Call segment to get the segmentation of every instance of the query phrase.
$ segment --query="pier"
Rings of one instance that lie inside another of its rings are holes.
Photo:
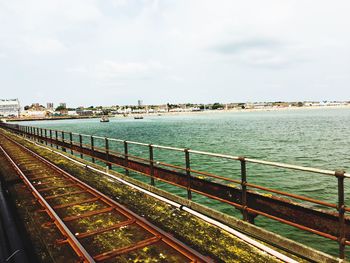
[[[259,240],[306,260],[325,262],[336,262],[334,258],[254,226],[254,219],[258,216],[263,216],[305,231],[327,238],[331,241],[339,243],[339,259],[345,259],[345,247],[350,244],[350,218],[345,215],[350,209],[345,206],[344,195],[344,182],[350,175],[344,171],[332,171],[253,159],[240,156],[235,156],[212,153],[184,148],[178,148],[75,133],[14,124],[1,124],[2,128],[25,139],[66,156],[71,155],[72,160],[91,161],[91,167],[97,169],[97,163],[104,164],[105,173],[110,174],[115,167],[124,169],[126,179],[129,173],[136,173],[147,178],[149,182],[148,186],[144,186],[147,190],[195,211],[242,232]],[[331,203],[283,191],[273,189],[250,183],[247,168],[250,164],[267,166],[307,172],[316,176],[326,176],[333,177],[338,186],[338,203]],[[124,222],[133,223],[150,228],[154,235],[142,243],[135,243],[136,248],[147,246],[148,242],[157,242],[161,240],[178,251],[179,255],[185,255],[189,261],[202,262],[207,262],[211,259],[173,239],[168,236],[155,226],[148,225],[140,218],[127,210],[123,210],[112,200],[101,198],[100,194],[84,183],[76,180],[70,175],[50,165],[47,160],[30,150],[24,148],[6,134],[2,134],[2,152],[21,177],[25,178],[23,171],[16,165],[24,159],[19,157],[15,158],[10,156],[11,147],[16,147],[22,151],[29,163],[40,161],[58,173],[64,175],[65,179],[71,182],[70,187],[84,189],[75,191],[87,191],[94,194],[86,199],[75,200],[73,204],[82,204],[97,198],[110,206],[106,209],[117,210],[128,218],[123,222],[110,227],[119,228]],[[241,171],[236,175],[237,179],[229,178],[201,170],[191,168],[191,158],[194,154],[228,160],[238,163]],[[201,205],[197,204],[192,198],[194,194],[203,196],[230,205],[242,213],[242,220],[237,220]],[[157,161],[154,157],[156,150],[161,150],[180,153],[183,157],[184,166],[170,164],[166,162]],[[86,261],[104,259],[104,255],[94,255],[93,259],[88,259],[92,255],[74,243],[77,237],[69,235],[64,228],[60,231],[67,236],[78,257],[86,257]],[[187,199],[173,196],[157,189],[157,182],[163,182],[185,190]],[[56,218],[55,214],[36,191],[38,191],[30,181],[24,179],[48,212],[58,223],[61,218]],[[143,157],[130,153],[130,148],[135,145],[144,148],[148,153],[148,158]],[[124,251],[131,251],[132,245],[122,251],[116,250],[106,254],[115,256]],[[307,203],[318,204],[326,209],[316,209],[304,204]],[[111,144],[118,144],[122,147],[123,151],[112,150]],[[52,190],[50,185],[42,187],[39,192]],[[94,233],[81,233],[78,237],[89,235]],[[259,193],[254,190],[260,190],[270,194]],[[39,177],[30,180],[36,182]],[[101,229],[95,233],[108,230]]]

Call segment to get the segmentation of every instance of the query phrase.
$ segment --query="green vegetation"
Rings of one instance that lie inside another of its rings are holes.
[[[59,107],[56,107],[55,111],[59,111],[66,110],[66,107],[62,106],[57,106]]]
[[[224,107],[224,105],[217,102],[213,104],[211,108],[214,110],[221,109],[225,108]]]

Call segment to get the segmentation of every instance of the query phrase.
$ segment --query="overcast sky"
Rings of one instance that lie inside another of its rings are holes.
[[[189,102],[210,102],[326,100],[350,100],[350,0],[329,1],[317,0],[249,0],[245,1],[197,0],[100,0],[0,0],[0,98],[19,98],[23,106],[33,102],[67,102],[68,106],[111,105],[136,104],[139,98],[146,104]]]

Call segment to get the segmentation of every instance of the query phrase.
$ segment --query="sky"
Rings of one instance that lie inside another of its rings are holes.
[[[66,102],[68,106],[113,105],[137,104],[137,100],[143,100],[144,104],[236,102],[271,101],[338,100],[350,100],[350,0],[263,0],[226,0],[39,0],[0,0],[0,99],[19,98],[22,105],[51,102]]]

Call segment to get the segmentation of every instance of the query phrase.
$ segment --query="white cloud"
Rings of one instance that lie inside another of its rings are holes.
[[[23,41],[24,48],[29,52],[36,54],[54,54],[63,52],[66,48],[63,43],[58,40],[59,39],[47,38],[39,38],[32,37],[28,38],[24,38]]]
[[[166,68],[160,63],[155,61],[143,62],[128,62],[122,63],[109,60],[105,60],[97,64],[94,68],[94,72],[97,78],[101,79],[105,79],[123,77],[135,77],[137,78],[142,77],[161,71]]]
[[[129,0],[112,0],[111,2],[114,7],[118,7],[127,5],[127,4]]]
[[[86,67],[82,66],[77,66],[75,67],[69,67],[65,69],[66,72],[71,73],[88,73],[88,69]]]
[[[241,100],[249,96],[249,100],[259,100],[261,83],[273,83],[284,88],[286,98],[304,94],[326,94],[330,96],[349,97],[348,84],[349,78],[334,79],[330,76],[347,76],[350,65],[350,50],[349,17],[350,0],[338,0],[336,4],[329,0],[310,1],[280,0],[252,1],[229,0],[161,0],[33,0],[29,1],[15,0],[0,0],[0,29],[0,58],[11,57],[8,65],[0,65],[7,73],[0,81],[0,86],[17,86],[24,98],[31,98],[32,91],[40,88],[44,90],[55,80],[55,85],[69,89],[73,87],[82,93],[87,86],[91,91],[88,95],[94,98],[105,87],[128,87],[124,98],[135,102],[134,96],[149,96],[144,90],[152,90],[178,100],[182,99],[179,90],[191,100]],[[320,93],[311,91],[315,80],[333,88]],[[18,69],[22,71],[27,78],[11,79]],[[276,90],[268,87],[262,95],[273,97]],[[247,88],[243,91],[232,90],[231,86]],[[43,76],[39,84],[36,80],[38,75]]]

